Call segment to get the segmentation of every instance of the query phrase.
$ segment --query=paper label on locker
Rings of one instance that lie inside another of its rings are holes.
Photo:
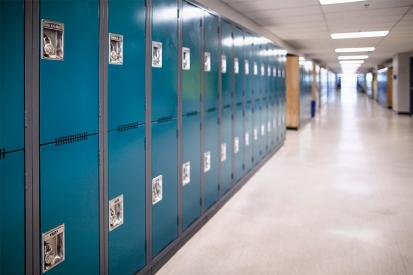
[[[190,48],[183,47],[182,50],[182,69],[185,70],[190,70]]]
[[[238,58],[234,58],[234,72],[235,74],[239,74],[239,62]]]
[[[244,67],[245,75],[249,75],[249,62],[250,61],[246,60],[244,62]]]
[[[221,162],[224,162],[225,161],[227,157],[226,150],[226,143],[222,143],[224,144],[221,144]]]
[[[265,74],[265,68],[263,64],[261,64],[261,76],[264,76]]]
[[[239,151],[239,137],[237,136],[235,137],[234,138],[234,154],[237,154]]]
[[[204,160],[203,164],[204,170],[205,173],[209,171],[210,171],[211,165],[211,152],[209,151],[205,152],[204,153]]]
[[[268,65],[267,70],[267,76],[270,77],[271,75],[271,67],[272,66]]]
[[[204,71],[206,72],[210,72],[211,70],[211,53],[209,52],[205,52],[204,55]]]
[[[254,128],[254,140],[257,141],[258,139],[258,129],[256,128]]]
[[[187,162],[183,164],[182,173],[183,186],[184,186],[190,183],[190,161]]]
[[[47,232],[42,234],[42,269],[44,273],[48,271],[64,261],[65,259],[65,228],[64,224],[63,224]]]
[[[123,65],[123,35],[111,33],[109,33],[109,64],[118,65]]]
[[[152,67],[158,68],[162,68],[162,43],[160,42],[152,41]]]
[[[274,130],[276,127],[276,119],[273,119],[273,123],[272,121],[273,125]]]
[[[249,134],[247,131],[245,134],[245,145],[248,146],[249,146]]]
[[[256,62],[254,62],[253,67],[253,71],[254,75],[258,75],[258,66]]]
[[[221,58],[221,73],[226,73],[227,71],[227,60],[225,55],[222,55]]]
[[[267,132],[270,133],[271,131],[271,124],[269,120],[267,123]]]
[[[263,123],[261,126],[261,136],[264,136],[265,134],[265,127]]]
[[[41,24],[41,35],[40,39],[41,43],[41,58],[43,59],[60,61],[64,59],[64,24],[58,22],[42,19]]]
[[[272,72],[272,76],[275,77],[276,77],[276,69],[277,68],[273,67]]]
[[[123,225],[124,221],[123,194],[109,201],[109,231],[111,231],[122,225]]]
[[[160,175],[152,179],[152,205],[154,205],[162,200],[163,196],[163,180],[162,175]]]

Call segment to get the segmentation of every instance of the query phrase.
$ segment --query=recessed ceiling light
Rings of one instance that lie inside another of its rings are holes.
[[[356,48],[339,48],[335,49],[335,52],[338,53],[343,53],[360,52],[371,52],[375,50],[375,47],[360,47]]]
[[[360,32],[340,33],[335,33],[331,34],[331,38],[334,39],[339,39],[358,38],[362,38],[377,37],[381,37],[385,36],[390,32],[386,30],[387,31],[376,31]]]
[[[338,56],[338,59],[341,60],[348,60],[363,59],[367,59],[368,57],[368,55],[355,55],[353,56]]]
[[[356,2],[367,1],[365,0],[320,0],[320,4],[325,5],[336,4],[347,3]]]
[[[365,62],[362,60],[347,60],[343,61],[340,61],[340,64],[362,64]]]

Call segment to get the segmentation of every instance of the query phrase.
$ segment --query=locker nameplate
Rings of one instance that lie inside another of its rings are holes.
[[[41,59],[62,61],[64,58],[64,24],[59,22],[42,19],[41,24]]]
[[[227,71],[227,59],[225,55],[222,55],[221,58],[221,73],[226,73]]]
[[[265,127],[263,123],[261,126],[261,136],[264,136],[265,134]]]
[[[205,52],[204,55],[204,71],[206,72],[210,72],[211,70],[211,53],[209,52]]]
[[[249,62],[250,61],[246,60],[244,62],[244,69],[245,75],[249,75]]]
[[[152,179],[152,205],[154,205],[161,201],[163,197],[163,179],[162,175],[160,175]]]
[[[254,62],[253,67],[253,71],[254,75],[258,75],[258,66],[256,62]]]
[[[270,77],[271,75],[271,67],[269,64],[267,67],[267,76]]]
[[[226,146],[226,143],[222,143],[224,144],[221,144],[221,162],[223,162],[227,159],[226,148],[227,150]]]
[[[264,64],[261,64],[261,76],[264,76],[265,74],[265,68]]]
[[[246,132],[245,135],[245,145],[248,146],[249,146],[249,138],[250,140],[249,136],[249,132]]]
[[[63,224],[47,232],[42,234],[42,269],[43,273],[44,273],[55,267],[61,263],[65,260],[65,228],[64,224]]]
[[[273,67],[272,72],[273,77],[276,77],[276,69],[277,68]]]
[[[123,225],[124,221],[124,211],[123,194],[109,201],[109,231],[111,231],[117,228],[122,225]]]
[[[267,123],[267,132],[270,133],[271,131],[271,123],[269,120]]]
[[[234,138],[234,154],[237,154],[239,151],[239,137],[237,136],[235,137]]]
[[[160,42],[152,41],[152,67],[158,68],[162,68],[162,43]]]
[[[182,49],[182,70],[190,70],[190,48],[184,47]]]
[[[204,158],[203,165],[205,174],[206,172],[210,171],[211,165],[211,152],[209,151],[205,152],[204,153]]]
[[[123,35],[113,33],[109,33],[109,64],[118,65],[123,65]]]
[[[190,183],[190,161],[189,161],[185,163],[184,162],[182,169],[182,176],[183,186],[184,186]]]
[[[258,139],[258,132],[257,128],[254,128],[254,140],[257,141]]]
[[[233,63],[234,67],[234,72],[235,74],[239,74],[239,62],[238,58],[234,58],[234,65]]]

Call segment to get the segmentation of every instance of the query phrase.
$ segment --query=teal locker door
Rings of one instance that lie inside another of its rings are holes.
[[[118,219],[114,216],[109,222],[109,253],[108,257],[109,274],[132,274],[138,271],[144,266],[146,261],[145,184],[145,147],[144,143],[145,133],[145,106],[145,5],[144,1],[118,0],[109,0],[109,14],[108,12],[110,58],[108,68],[108,197],[109,214],[116,213],[116,205],[122,205],[123,218]]]
[[[223,20],[221,26],[222,33],[221,34],[221,62],[222,84],[222,108],[227,108],[232,106],[233,92],[233,79],[234,75],[233,60],[233,43],[232,30],[233,28],[231,24]]]
[[[183,6],[182,18],[183,22],[182,31],[182,44],[183,48],[182,53],[182,84],[183,88],[182,95],[182,127],[183,161],[182,165],[183,205],[183,225],[184,229],[188,228],[201,214],[201,207],[200,162],[201,146],[200,141],[201,137],[200,128],[200,92],[201,84],[200,80],[201,72],[201,20],[202,10],[184,1]]]
[[[236,103],[243,103],[244,87],[244,76],[245,78],[244,69],[245,69],[244,62],[245,58],[244,57],[244,35],[242,31],[237,27],[233,27],[234,44],[233,51],[233,60],[234,82],[235,83],[234,90],[235,95],[234,98]]]
[[[237,104],[235,111],[234,120],[236,121],[235,126],[235,130],[233,140],[232,152],[234,160],[234,182],[238,182],[242,177],[244,173],[244,121],[243,108],[242,103]]]
[[[152,47],[151,51],[152,59],[152,148],[152,169],[151,173],[152,183],[152,250],[154,258],[160,252],[178,236],[178,176],[177,121],[177,92],[178,70],[178,46],[178,8],[177,1],[167,0],[152,0]]]
[[[0,196],[1,200],[0,215],[1,222],[0,229],[0,274],[24,274],[25,267],[24,248],[24,136],[24,1],[0,1],[0,35],[2,39],[0,43]]]
[[[244,157],[245,173],[251,170],[253,162],[253,121],[252,116],[253,114],[252,109],[252,105],[251,103],[247,103],[245,107],[244,126],[245,124],[244,135]]]
[[[40,17],[42,21],[41,53],[40,70],[40,214],[40,225],[42,236],[42,270],[50,274],[73,274],[79,272],[79,266],[84,274],[99,274],[99,224],[98,135],[99,47],[99,5],[97,0],[85,1],[75,0],[73,1],[40,1]],[[50,261],[50,255],[60,255],[56,261]],[[55,242],[64,244],[64,250],[62,246],[53,247]]]
[[[176,154],[177,150],[177,127],[176,120],[171,120],[158,123],[152,123],[152,180],[151,184],[152,188],[152,226],[153,246],[152,248],[154,256],[158,255],[167,245],[177,238],[178,234],[178,216],[177,169],[178,167]]]
[[[221,195],[227,192],[231,188],[232,182],[232,153],[231,155],[232,149],[232,142],[233,144],[232,135],[232,121],[231,116],[232,116],[230,108],[225,108],[222,113],[221,122],[221,134],[220,157],[220,185]]]
[[[204,125],[205,139],[203,157],[203,163],[202,168],[204,177],[205,203],[205,208],[207,209],[211,207],[218,199],[219,195],[218,176],[218,166],[220,162],[219,154],[218,139],[218,124],[217,122],[218,114],[216,110],[214,111],[206,112],[204,118]]]
[[[243,149],[243,129],[244,125],[243,116],[243,108],[244,86],[244,76],[245,78],[244,69],[245,71],[244,62],[244,35],[241,29],[234,26],[233,29],[233,63],[234,81],[233,102],[234,106],[233,133],[232,149],[233,161],[233,182],[237,182],[242,177],[243,173],[244,156]]]

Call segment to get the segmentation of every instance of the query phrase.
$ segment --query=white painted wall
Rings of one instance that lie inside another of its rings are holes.
[[[403,113],[410,112],[410,60],[411,53],[401,53],[394,56],[393,59],[393,109],[394,111]]]

